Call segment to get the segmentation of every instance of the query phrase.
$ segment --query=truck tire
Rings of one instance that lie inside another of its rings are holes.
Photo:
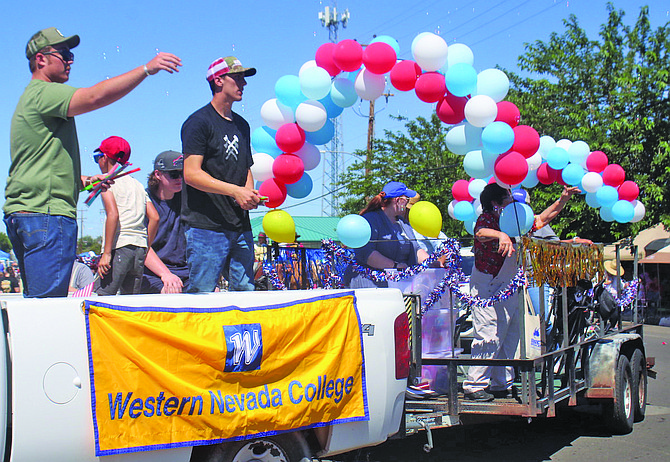
[[[232,442],[222,443],[216,445],[195,447],[189,462],[307,462],[311,461],[311,456],[307,442],[300,433],[291,433]]]
[[[614,387],[614,397],[612,401],[607,401],[603,406],[603,413],[610,429],[615,434],[626,434],[632,432],[634,417],[634,393],[631,367],[630,362],[626,356],[620,355],[617,362]]]
[[[632,373],[633,387],[634,421],[637,422],[643,421],[645,417],[647,394],[647,376],[646,359],[644,353],[639,349],[635,349],[630,361]]]

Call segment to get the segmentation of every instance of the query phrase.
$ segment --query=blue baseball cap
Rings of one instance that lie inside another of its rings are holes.
[[[416,196],[416,192],[410,189],[408,189],[404,183],[392,181],[386,184],[381,192],[385,193],[385,197],[394,198],[402,196],[406,196],[410,198]]]

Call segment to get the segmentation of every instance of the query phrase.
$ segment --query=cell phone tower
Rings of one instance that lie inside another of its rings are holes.
[[[343,157],[341,137],[342,122],[341,124],[341,115],[332,119],[334,126],[334,135],[329,145],[324,152],[324,160],[323,165],[324,171],[322,191],[322,216],[337,216],[339,212],[339,200],[334,192],[337,187],[337,182],[340,175],[340,169],[343,168]],[[350,15],[347,8],[343,13],[338,13],[337,8],[337,2],[332,2],[332,7],[325,6],[324,11],[318,13],[318,18],[321,22],[323,27],[329,28],[329,41],[336,44],[338,40],[338,29],[340,25],[344,28],[346,28]]]

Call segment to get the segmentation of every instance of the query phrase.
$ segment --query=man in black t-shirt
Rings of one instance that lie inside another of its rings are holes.
[[[215,289],[219,276],[227,264],[230,290],[254,290],[253,279],[254,245],[248,211],[257,207],[261,199],[257,190],[253,189],[253,179],[250,168],[253,163],[251,154],[249,125],[242,117],[232,111],[233,103],[241,100],[247,76],[255,75],[256,69],[243,67],[236,57],[217,58],[209,67],[207,77],[213,96],[211,102],[191,115],[184,123],[181,130],[182,148],[184,155],[184,187],[182,193],[182,219],[186,225],[186,241],[189,272],[189,292],[210,292]]]

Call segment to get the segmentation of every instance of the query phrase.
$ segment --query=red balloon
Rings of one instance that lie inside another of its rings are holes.
[[[465,117],[464,110],[466,104],[468,100],[467,97],[458,97],[448,92],[447,92],[437,105],[436,112],[441,121],[447,124],[457,124],[463,121]]]
[[[384,74],[390,71],[395,65],[397,58],[395,50],[389,44],[382,42],[376,42],[367,46],[363,52],[362,61],[368,71],[374,74]]]
[[[393,87],[400,91],[409,91],[415,88],[416,81],[422,73],[422,71],[419,65],[413,61],[409,60],[404,60],[395,64],[391,70],[390,75],[390,79]]]
[[[561,170],[557,170],[550,167],[548,165],[546,162],[543,162],[537,170],[537,175],[539,182],[545,185],[549,185],[557,181],[557,178],[560,176]]]
[[[353,71],[357,70],[361,67],[363,56],[363,50],[361,45],[356,40],[346,39],[337,43],[333,51],[333,59],[335,64],[344,71]]]
[[[286,186],[274,177],[263,182],[259,188],[259,194],[268,198],[264,204],[270,208],[275,208],[281,205],[285,201],[287,194]]]
[[[315,56],[315,60],[318,66],[326,70],[330,74],[328,75],[334,76],[340,73],[342,70],[338,68],[333,59],[333,52],[335,47],[334,43],[329,42],[322,45],[318,48]]]
[[[415,91],[418,98],[422,101],[429,103],[434,103],[440,100],[445,95],[446,89],[446,83],[444,75],[437,72],[427,72],[420,75],[416,81],[415,86]]]
[[[588,171],[593,172],[601,173],[607,166],[609,161],[605,153],[601,151],[592,151],[586,160],[586,166]]]
[[[603,184],[615,187],[622,185],[625,179],[625,171],[620,165],[616,164],[611,164],[606,166],[602,173],[603,179]]]
[[[285,153],[278,156],[273,162],[272,167],[273,174],[276,179],[285,184],[293,184],[300,180],[304,172],[304,164],[301,158],[295,155]]]
[[[513,128],[517,126],[520,120],[520,112],[518,108],[514,103],[507,101],[502,101],[497,103],[498,112],[495,121],[501,121],[506,123]]]
[[[619,197],[620,200],[627,200],[632,202],[638,198],[639,194],[639,188],[637,184],[633,181],[627,180],[629,181],[624,181],[618,189]]]
[[[509,152],[499,155],[494,164],[494,171],[497,178],[502,182],[509,185],[515,185],[520,183],[524,180],[528,173],[528,164],[522,154],[514,151],[509,151]]]
[[[276,131],[275,139],[277,146],[285,153],[293,153],[299,150],[305,144],[305,132],[295,123],[287,123],[289,124],[284,124]]]
[[[537,152],[540,146],[540,137],[537,131],[531,127],[526,125],[519,125],[513,128],[514,134],[514,142],[511,150],[518,152],[524,156],[524,158],[530,158]]]
[[[466,201],[471,202],[473,199],[469,193],[468,189],[469,181],[462,179],[455,181],[452,187],[452,194],[455,200],[460,201]]]

